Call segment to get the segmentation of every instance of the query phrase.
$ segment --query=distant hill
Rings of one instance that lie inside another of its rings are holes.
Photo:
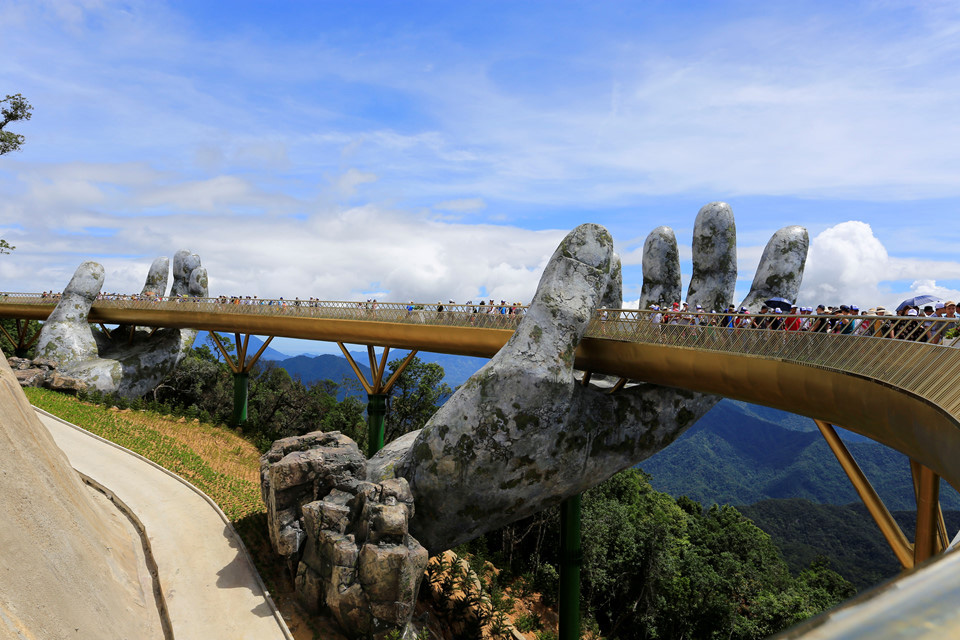
[[[339,385],[345,377],[356,384],[353,390],[354,395],[362,395],[362,388],[356,380],[356,376],[346,359],[341,356],[328,354],[316,356],[303,355],[292,357],[285,356],[276,360],[276,364],[290,373],[293,377],[298,378],[306,385],[322,380],[331,380]],[[458,387],[489,360],[482,358],[425,352],[418,352],[417,356],[424,362],[432,362],[442,365],[445,375],[444,381],[452,388]],[[366,379],[370,380],[370,366],[362,364],[370,362],[367,352],[350,352]],[[392,350],[388,356],[388,362],[404,358],[410,352],[403,350]],[[382,351],[377,350],[378,360]]]
[[[860,501],[839,464],[818,431],[797,431],[798,424],[789,413],[786,422],[794,422],[791,429],[758,416],[778,417],[774,410],[722,400],[718,405],[672,444],[639,465],[652,476],[651,486],[674,496],[686,495],[704,504],[712,503],[743,505],[774,498],[804,498],[818,503],[841,505]],[[902,454],[865,438],[844,432],[848,448],[890,510],[904,510],[916,508],[908,459]],[[944,509],[960,509],[960,496],[943,482],[941,490],[941,503]]]
[[[819,554],[830,558],[833,568],[861,590],[900,573],[899,563],[877,527],[861,503],[842,505],[817,504],[805,499],[794,498],[778,500],[768,500],[736,508],[768,534],[781,551],[792,571],[797,572],[807,567]],[[914,511],[894,511],[893,515],[909,540],[913,540],[916,520]],[[960,511],[944,511],[944,517],[948,532],[955,532],[960,526]]]
[[[268,346],[260,357],[264,360],[282,360],[290,357]],[[251,358],[265,342],[256,336],[251,335],[248,344],[248,353]],[[199,347],[204,344],[209,344],[211,349],[216,349],[212,345],[212,341],[208,342],[208,331],[199,331],[194,342],[194,347]],[[231,334],[226,334],[229,338],[232,343],[235,337]],[[226,332],[218,332],[218,335],[224,335]]]
[[[329,354],[314,356],[301,355],[277,361],[276,365],[286,370],[293,378],[301,380],[304,384],[309,385],[322,380],[330,380],[341,386],[341,390],[353,395],[362,395],[364,392],[352,368],[344,357]],[[359,359],[357,354],[353,354],[356,363],[366,379],[370,380],[370,368],[362,364],[363,360]]]

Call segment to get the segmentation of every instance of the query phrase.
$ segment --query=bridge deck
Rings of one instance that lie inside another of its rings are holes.
[[[578,369],[623,377],[631,380],[686,388],[769,406],[839,425],[885,444],[926,465],[956,487],[960,486],[960,362],[960,348],[879,337],[716,326],[708,321],[719,317],[703,313],[704,324],[656,324],[646,311],[608,310],[592,320],[575,357]],[[187,328],[403,348],[462,355],[491,357],[506,343],[522,316],[522,308],[511,314],[508,308],[452,305],[413,308],[408,304],[310,301],[236,304],[215,299],[143,300],[99,300],[93,305],[89,318],[94,323]],[[7,294],[0,298],[0,317],[46,320],[55,302],[28,294]],[[923,319],[943,327],[956,323]]]

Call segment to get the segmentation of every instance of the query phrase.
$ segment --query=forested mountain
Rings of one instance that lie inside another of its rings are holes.
[[[901,566],[884,540],[880,531],[861,503],[842,505],[816,504],[805,499],[793,498],[780,500],[765,500],[752,505],[736,508],[770,536],[781,552],[791,571],[796,572],[808,567],[819,555],[830,558],[832,568],[861,590],[898,574]],[[913,540],[916,521],[915,511],[897,511],[892,514],[909,540]],[[944,517],[948,532],[956,532],[960,526],[960,511],[945,511]]]
[[[818,432],[789,429],[758,416],[782,414],[791,422],[795,418],[813,424],[810,420],[770,409],[722,400],[718,405],[669,447],[639,465],[651,475],[653,488],[678,496],[685,495],[705,504],[722,504],[745,505],[772,498],[803,498],[817,503],[841,505],[860,501],[834,456]],[[900,453],[865,438],[844,432],[848,448],[890,510],[914,509],[914,497],[908,459]],[[943,509],[960,509],[960,495],[944,484],[940,494]]]

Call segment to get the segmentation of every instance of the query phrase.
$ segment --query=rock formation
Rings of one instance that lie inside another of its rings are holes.
[[[102,288],[104,277],[103,267],[95,262],[85,262],[79,266],[56,307],[42,327],[36,350],[43,357],[59,362],[62,373],[82,380],[94,389],[137,398],[152,389],[176,366],[185,351],[192,343],[197,332],[177,329],[161,329],[151,334],[147,331],[134,331],[132,339],[129,330],[116,330],[110,335],[90,327],[87,321],[90,308]],[[183,250],[176,253],[173,262],[174,281],[170,296],[185,295],[203,297],[207,296],[207,276],[198,256]],[[161,257],[152,264],[143,289],[143,294],[164,295],[167,283],[168,259]]]
[[[112,506],[105,507],[83,483],[37,417],[5,360],[0,365],[0,472],[3,486],[0,503],[5,525],[0,528],[0,639],[96,640],[110,638],[163,639],[163,633],[149,578],[143,583],[146,568],[138,569],[139,537],[126,527]]]
[[[321,575],[320,583],[297,578],[302,598],[331,607],[344,606],[328,599],[333,592],[344,593],[345,582],[322,582],[334,567],[346,566],[351,580],[357,574],[352,549],[362,537],[357,532],[348,544],[343,536],[367,529],[364,492],[383,492],[388,483],[406,480],[417,508],[406,509],[409,531],[432,555],[574,496],[666,447],[717,402],[719,397],[649,384],[632,384],[611,395],[606,388],[580,384],[573,369],[575,350],[598,307],[620,307],[620,266],[609,232],[596,224],[577,227],[564,239],[547,265],[531,305],[509,342],[456,392],[421,429],[391,442],[365,464],[367,484],[350,479],[350,489],[310,489],[309,499],[322,501],[315,509],[337,525],[315,526],[319,516],[307,515],[300,488],[288,497],[277,498],[278,486],[269,471],[264,477],[264,497],[268,502],[278,547],[288,551],[313,537],[313,559],[301,563]],[[735,228],[731,209],[724,203],[710,203],[698,213],[694,237],[694,275],[689,292],[691,303],[719,310],[731,304],[736,276]],[[761,285],[748,296],[794,296],[801,281],[806,252],[805,232],[797,226],[776,234],[758,269]],[[643,301],[679,300],[679,256],[673,231],[660,226],[645,243]],[[290,442],[272,456],[293,456],[289,463],[299,471],[307,458],[319,464],[308,473],[312,479],[336,475],[322,459],[296,449],[311,444]],[[337,616],[349,632],[359,636],[369,633],[342,614]],[[317,560],[317,548],[329,548],[328,557],[344,544],[339,560]],[[351,479],[359,473],[362,459],[351,454]],[[405,532],[408,548],[416,548]],[[351,599],[348,610],[358,609]]]
[[[366,460],[354,442],[338,432],[315,433],[278,440],[261,459],[261,488],[268,511],[268,524],[271,543],[296,575],[296,587],[302,603],[311,611],[328,610],[342,627],[356,637],[382,638],[391,631],[401,629],[409,622],[428,557],[425,549],[409,535],[408,524],[414,513],[413,498],[405,479],[388,479],[378,484],[364,480]]]
[[[31,360],[25,358],[11,357],[6,359],[15,377],[22,387],[41,387],[74,395],[86,389],[86,383],[79,379],[64,375],[60,373],[56,362],[42,357]]]

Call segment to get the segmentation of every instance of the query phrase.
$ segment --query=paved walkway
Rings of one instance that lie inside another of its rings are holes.
[[[37,409],[38,415],[77,471],[113,492],[142,523],[158,569],[159,579],[175,640],[292,640],[291,635],[271,600],[238,537],[221,511],[203,494],[187,482],[138,455]]]

